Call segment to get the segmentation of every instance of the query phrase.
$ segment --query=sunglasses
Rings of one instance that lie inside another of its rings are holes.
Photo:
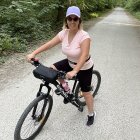
[[[76,22],[80,19],[77,17],[75,17],[73,18],[69,16],[68,18],[67,16],[67,20],[71,22],[73,20],[75,22]]]

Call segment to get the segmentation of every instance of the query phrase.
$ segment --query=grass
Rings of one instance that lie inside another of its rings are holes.
[[[91,13],[90,14],[91,18],[97,18],[105,15],[109,12],[113,10],[111,9],[106,9],[103,11],[99,11]]]

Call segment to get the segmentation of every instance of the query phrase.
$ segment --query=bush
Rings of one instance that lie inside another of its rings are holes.
[[[89,14],[91,15],[91,17],[96,18],[100,15],[99,14],[94,12],[94,13]]]
[[[14,51],[16,52],[20,52],[26,49],[26,45],[30,44],[29,43],[38,41],[51,36],[53,32],[57,29],[58,31],[61,28],[63,20],[64,19],[66,10],[70,3],[69,4],[70,1],[62,0],[13,0],[15,1],[9,0],[1,0],[0,5],[0,54],[3,54],[7,49],[8,54],[10,51],[10,53]],[[111,8],[114,3],[114,1],[110,0],[71,0],[71,4],[72,5],[76,5],[80,7],[82,13],[82,17],[85,21],[92,17],[96,17],[99,15],[95,13],[101,10],[101,11],[105,9],[106,8]],[[89,14],[92,13],[91,15]]]
[[[140,21],[140,10],[139,12],[135,12],[133,13],[135,17],[139,19]]]
[[[6,55],[13,52],[22,52],[26,50],[26,44],[25,46],[26,42],[26,40],[24,43],[22,39],[22,42],[19,38],[15,37],[11,37],[10,35],[4,34],[0,34],[0,56],[4,54]]]
[[[134,0],[136,1],[132,0],[129,0],[126,4],[126,8],[130,10],[131,11],[140,11],[140,0]]]

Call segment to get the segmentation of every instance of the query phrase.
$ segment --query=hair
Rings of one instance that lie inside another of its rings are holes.
[[[67,22],[67,18],[65,18],[63,25],[63,29],[69,29]],[[78,29],[83,29],[82,20],[83,19],[79,18],[79,22]]]

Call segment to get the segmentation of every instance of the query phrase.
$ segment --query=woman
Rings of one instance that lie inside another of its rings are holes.
[[[81,29],[81,15],[80,10],[77,6],[72,6],[67,9],[66,16],[64,24],[64,29],[57,34],[53,39],[49,41],[45,44],[40,47],[27,56],[28,61],[31,61],[31,58],[35,58],[36,55],[42,52],[47,50],[52,47],[56,46],[57,44],[62,43],[62,51],[67,57],[67,58],[58,62],[57,62],[51,66],[53,69],[65,71],[67,72],[66,77],[70,79],[74,76],[77,75],[78,79],[79,79],[79,83],[81,87],[81,90],[86,101],[87,106],[88,110],[88,119],[86,124],[89,126],[93,124],[95,115],[95,113],[93,110],[93,98],[90,91],[91,88],[90,88],[92,76],[93,62],[89,54],[90,48],[90,38],[88,34],[88,33]],[[68,85],[64,84],[65,82],[64,80],[60,79],[59,80],[61,84],[64,89],[68,89]],[[64,103],[68,103],[67,102],[64,98]]]

